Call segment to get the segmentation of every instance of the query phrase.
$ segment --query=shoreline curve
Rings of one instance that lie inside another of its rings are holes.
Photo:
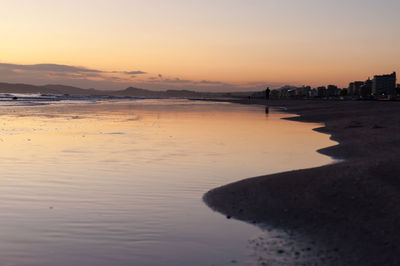
[[[400,165],[397,161],[400,145],[400,121],[400,103],[392,102],[301,100],[273,100],[268,103],[270,107],[279,106],[287,106],[287,112],[299,114],[299,116],[288,118],[293,121],[322,123],[326,126],[315,130],[330,134],[332,139],[340,144],[321,149],[317,152],[336,158],[345,158],[345,161],[314,168],[298,170],[250,178],[210,190],[203,197],[204,202],[212,209],[230,217],[262,226],[266,225],[296,234],[305,235],[314,241],[316,246],[322,246],[332,251],[332,261],[326,261],[326,265],[338,263],[333,258],[340,257],[340,265],[396,265],[400,263],[399,252],[400,230],[397,225],[400,220]],[[317,258],[310,257],[307,264],[316,264]],[[248,104],[248,100],[239,100],[231,102]],[[250,102],[250,104],[263,104],[264,100]]]

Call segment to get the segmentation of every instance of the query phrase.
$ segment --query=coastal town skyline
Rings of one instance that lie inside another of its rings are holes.
[[[350,82],[348,86],[344,87],[340,87],[334,84],[314,87],[307,85],[297,87],[288,85],[272,91],[272,97],[275,98],[336,98],[340,97],[344,99],[352,99],[356,98],[363,99],[393,99],[400,96],[400,84],[397,83],[397,76],[396,71],[392,73],[388,74],[373,75],[373,78],[369,77],[365,80],[358,80]],[[264,93],[254,93],[257,98]]]
[[[107,1],[57,1],[41,0],[33,2],[4,0],[2,16],[3,26],[0,32],[2,36],[0,60],[0,80],[6,82],[42,85],[51,83],[69,85],[85,88],[110,89],[121,89],[131,86],[154,90],[177,88],[202,91],[257,90],[267,85],[274,89],[288,84],[298,86],[306,84],[313,86],[336,84],[340,87],[346,87],[350,81],[363,79],[374,74],[399,72],[400,55],[395,44],[400,42],[400,37],[394,34],[399,23],[397,12],[400,7],[399,1],[323,1],[309,0],[300,2],[291,0],[279,1],[254,1],[247,3],[240,1],[221,1],[217,3],[206,1],[151,1],[147,3],[121,0],[111,3]]]

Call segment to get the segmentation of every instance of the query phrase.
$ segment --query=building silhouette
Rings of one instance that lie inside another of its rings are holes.
[[[351,82],[351,84],[350,82],[347,90],[347,94],[350,96],[352,96],[354,93],[354,82]]]
[[[348,95],[353,96],[359,96],[360,94],[361,88],[364,84],[364,82],[362,81],[354,81],[349,84],[348,91]]]
[[[331,97],[338,96],[339,94],[339,90],[337,86],[335,85],[328,85],[327,88],[326,94],[327,92],[327,97]]]
[[[327,95],[327,90],[325,86],[322,86],[317,88],[317,93],[318,97],[323,98],[321,97],[326,97]]]
[[[370,78],[367,79],[361,87],[360,90],[360,94],[361,98],[370,98],[372,94],[372,90],[373,82]]]
[[[372,87],[372,93],[376,96],[395,96],[396,94],[396,72],[391,73],[393,74],[383,75],[375,75],[373,80]]]

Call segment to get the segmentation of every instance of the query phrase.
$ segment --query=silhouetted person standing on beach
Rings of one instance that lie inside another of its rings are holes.
[[[269,100],[270,94],[270,90],[268,86],[267,89],[265,91],[265,97],[266,101],[265,108],[266,106],[265,111],[265,113],[268,114],[269,112],[269,108],[267,102]]]
[[[268,86],[265,92],[265,96],[266,100],[269,100],[270,94],[270,90]]]

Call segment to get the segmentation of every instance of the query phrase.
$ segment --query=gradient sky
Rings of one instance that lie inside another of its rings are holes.
[[[363,80],[370,76],[396,71],[400,72],[400,1],[396,0],[200,0],[148,0],[144,1],[112,0],[0,0],[0,82],[22,82],[38,84],[58,83],[103,89],[122,89],[129,85],[150,89],[164,89],[179,88],[205,90],[229,90],[258,89],[264,86],[278,87],[285,84],[303,85],[308,83],[312,86],[334,84],[345,87],[351,80]],[[78,66],[72,72],[70,66]],[[47,64],[44,68],[39,64]]]

